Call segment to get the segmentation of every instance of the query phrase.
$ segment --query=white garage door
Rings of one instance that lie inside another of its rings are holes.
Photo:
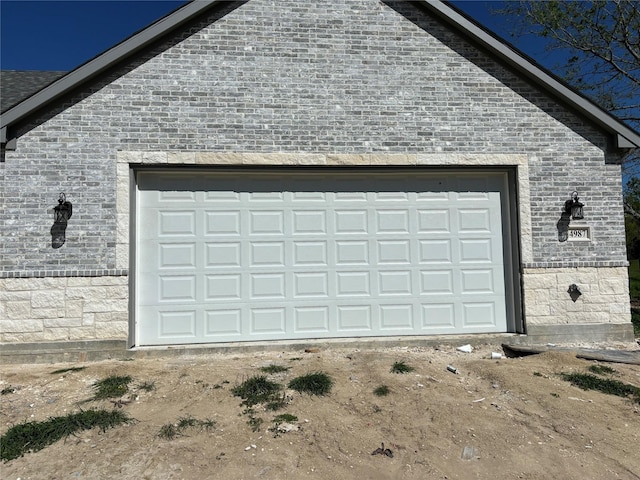
[[[352,174],[338,173],[272,173],[138,172],[136,266],[136,344],[152,345],[309,338],[496,332],[506,332],[505,291],[501,209],[506,191],[506,174],[452,174],[388,173]]]

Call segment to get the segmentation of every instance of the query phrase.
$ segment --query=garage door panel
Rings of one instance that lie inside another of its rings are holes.
[[[492,230],[491,227],[491,214],[489,208],[464,208],[457,211],[457,232],[460,234],[466,234],[470,233],[477,234],[479,233],[490,234]]]
[[[454,291],[454,272],[448,269],[444,270],[437,270],[420,270],[420,284],[421,286],[420,295],[453,295]]]
[[[234,337],[237,338],[241,337],[243,332],[242,325],[242,320],[243,314],[241,308],[224,308],[213,310],[204,310],[205,331],[204,335],[209,338],[214,337],[218,337],[227,340]],[[218,341],[216,338],[211,341]]]
[[[455,305],[452,303],[429,303],[420,305],[421,330],[434,330],[438,331],[447,330],[453,330],[455,327]]]
[[[463,313],[462,319],[463,321],[463,328],[484,327],[491,327],[495,325],[495,311],[496,307],[494,302],[483,302],[480,301],[476,302],[464,302],[462,307]]]
[[[451,239],[443,239],[439,240],[419,240],[418,261],[422,264],[451,264],[453,261],[451,243]]]
[[[293,280],[294,288],[293,297],[297,299],[302,298],[316,297],[329,298],[329,276],[327,272],[304,272],[302,273],[293,273]]]
[[[309,266],[326,267],[328,264],[328,248],[325,241],[292,241],[293,249],[293,267],[304,267]]]
[[[336,191],[332,194],[333,200],[337,203],[346,202],[350,203],[355,202],[367,202],[367,195],[365,192],[349,191]]]
[[[158,244],[158,256],[159,256],[157,264],[160,269],[187,268],[196,268],[196,249],[197,247],[195,243],[180,243]]]
[[[480,239],[466,239],[460,240],[459,247],[461,263],[491,263],[494,259],[496,254],[501,252],[495,252],[493,246],[493,239],[489,238],[482,238]]]
[[[369,252],[370,248],[368,240],[336,240],[335,245],[336,253],[335,266],[364,265],[369,265]]]
[[[284,213],[280,211],[250,211],[249,216],[250,220],[249,225],[249,235],[284,235]]]
[[[205,286],[204,302],[221,301],[236,301],[243,298],[243,274],[208,274],[204,275]]]
[[[409,240],[382,240],[377,242],[377,257],[379,265],[395,265],[410,264],[412,256],[410,242]]]
[[[330,333],[330,310],[328,306],[322,305],[317,306],[307,306],[293,307],[294,315],[294,323],[293,330],[295,334],[309,335],[310,333],[326,335]]]
[[[409,223],[409,218],[410,214],[407,210],[401,209],[403,210],[379,210],[375,212],[376,220],[376,233],[381,234],[410,234]]]
[[[159,303],[172,302],[191,303],[196,301],[196,279],[195,275],[162,275],[158,277]]]
[[[321,192],[315,192],[291,192],[292,199],[297,202],[308,202],[325,203],[328,199],[327,193]]]
[[[237,241],[235,242],[204,242],[205,258],[204,268],[218,269],[225,268],[238,268],[242,266],[242,246],[241,242]]]
[[[136,311],[138,343],[142,345],[343,336],[408,335],[444,333],[506,331],[506,326],[501,208],[503,175],[416,175],[409,176],[336,174],[323,176],[322,182],[311,175],[262,176],[140,172],[139,177],[136,264]]]
[[[378,273],[378,282],[379,294],[381,297],[402,295],[411,296],[413,292],[411,275],[411,271],[384,271]]]
[[[448,235],[451,234],[451,229],[450,212],[448,208],[437,208],[432,209],[420,209],[417,211],[418,225],[418,233],[431,234],[439,233]]]
[[[183,204],[194,203],[196,198],[195,192],[187,191],[160,191],[157,195],[157,202],[163,202],[167,201],[176,204]]]
[[[354,234],[366,235],[368,231],[368,214],[367,210],[360,209],[356,210],[345,210],[341,209],[334,212],[335,229],[335,233],[339,235],[343,234],[347,235]]]
[[[160,312],[159,317],[159,330],[158,334],[159,338],[171,340],[176,338],[189,339],[194,339],[197,337],[196,330],[196,311],[179,311],[177,312]]]
[[[286,307],[280,306],[281,307],[261,308],[255,308],[251,309],[251,314],[250,335],[254,334],[263,335],[267,334],[274,335],[274,334],[281,335],[286,333]]]
[[[422,184],[421,191],[416,192],[416,200],[418,205],[423,202],[427,203],[442,202],[447,202],[449,198],[448,192],[443,190],[442,180],[432,180],[434,181],[425,180]]]
[[[281,241],[275,242],[251,242],[250,247],[251,267],[283,267],[285,264],[285,242]]]
[[[371,331],[373,327],[372,314],[372,307],[368,305],[337,305],[337,317],[338,321],[337,328],[337,333],[343,334],[347,334],[355,332]]]
[[[187,236],[195,236],[196,234],[195,228],[196,222],[195,213],[191,211],[158,211],[158,221],[155,229],[159,237],[176,236],[184,237]]]
[[[409,198],[409,194],[405,192],[399,191],[392,191],[388,192],[375,192],[373,196],[375,201],[386,204],[387,202],[392,201],[406,202]]]
[[[292,231],[292,235],[312,235],[317,234],[326,235],[327,231],[327,226],[326,211],[311,211],[301,210],[303,211],[294,210],[292,213],[293,220]]]
[[[461,270],[461,294],[472,293],[482,293],[493,294],[495,293],[494,286],[494,273],[492,269],[482,269],[464,270]]]
[[[275,203],[276,204],[282,203],[284,200],[285,194],[281,192],[249,192],[247,195],[247,199],[249,204],[255,203],[259,205],[260,204],[269,203],[270,205]]]
[[[414,319],[413,305],[399,304],[394,305],[380,305],[379,309],[380,329],[384,331],[390,330],[394,331],[401,330],[406,330],[411,331],[415,330]]]
[[[261,273],[263,274],[252,273],[250,276],[250,289],[249,300],[272,299],[285,299],[285,273]]]
[[[173,343],[196,342],[198,339],[196,328],[197,323],[196,321],[197,313],[195,309],[187,310],[180,308],[177,310],[165,309],[159,310],[154,307],[145,307],[138,310],[142,320],[139,328],[145,328],[149,337],[156,339],[155,343]]]
[[[198,287],[198,277],[194,274],[166,274],[148,273],[139,275],[139,282],[141,286],[139,289],[140,305],[149,306],[157,305],[160,306],[168,304],[190,305],[192,308],[197,303]]]
[[[205,202],[209,202],[214,204],[223,203],[230,206],[235,205],[239,205],[241,202],[241,195],[239,192],[231,191],[206,191],[204,194],[203,199]]]
[[[228,211],[220,211],[216,212],[210,211],[205,211],[204,213],[206,220],[205,234],[212,237],[221,236],[241,236],[241,212],[238,210],[230,210]]]
[[[143,261],[146,269],[151,268],[154,272],[159,268],[168,271],[175,271],[183,269],[192,269],[196,267],[198,260],[198,251],[196,242],[174,243],[162,243],[147,241],[140,243],[139,254],[139,260],[142,266]]]

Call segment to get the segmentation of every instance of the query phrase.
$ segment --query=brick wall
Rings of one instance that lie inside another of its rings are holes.
[[[159,47],[142,62],[112,75],[113,82],[102,85],[91,95],[72,98],[56,116],[24,133],[15,152],[6,153],[4,224],[1,271],[47,271],[115,268],[115,158],[117,150],[180,150],[331,153],[412,152],[524,153],[529,156],[534,256],[537,262],[625,260],[619,165],[604,163],[605,137],[428,17],[411,22],[397,11],[375,0],[279,1],[252,0],[210,26],[203,21],[182,41],[162,52]],[[586,247],[557,242],[556,224],[562,204],[573,190],[578,190],[585,205],[585,215],[594,232],[594,240]],[[67,245],[58,251],[50,248],[52,216],[46,212],[55,205],[59,191],[65,191],[75,210],[67,232]]]

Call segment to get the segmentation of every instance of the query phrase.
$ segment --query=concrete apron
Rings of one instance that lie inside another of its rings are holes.
[[[585,342],[603,343],[618,342],[633,342],[634,338],[632,325],[599,325],[591,331],[585,332],[586,325],[576,325],[574,329],[566,330],[566,325],[563,333],[545,328],[533,328],[528,335],[508,333],[491,334],[415,336],[323,339],[252,342],[239,342],[212,344],[141,347],[127,348],[126,340],[103,340],[23,343],[15,344],[0,344],[0,363],[5,364],[34,364],[90,362],[111,359],[173,358],[178,357],[226,353],[245,353],[269,351],[303,351],[310,348],[329,349],[370,349],[396,347],[460,346],[464,344],[481,345],[537,345]]]

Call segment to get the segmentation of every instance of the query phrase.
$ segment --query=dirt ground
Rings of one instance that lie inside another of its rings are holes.
[[[89,408],[121,408],[136,421],[102,432],[96,429],[79,433],[37,452],[0,464],[1,476],[4,480],[51,479],[298,479],[303,478],[338,479],[640,479],[640,406],[630,400],[574,387],[559,376],[560,372],[584,372],[596,362],[579,359],[572,353],[551,352],[517,358],[490,359],[491,351],[502,352],[500,345],[474,345],[473,353],[458,352],[454,346],[365,349],[334,349],[236,354],[205,354],[200,356],[85,363],[82,371],[52,374],[53,370],[80,365],[1,365],[1,389],[12,387],[16,392],[1,396],[0,434],[22,421],[39,421]],[[272,364],[291,367],[287,372],[268,375],[270,379],[285,385],[296,376],[312,372],[327,372],[335,383],[329,396],[311,396],[287,390],[287,407],[274,413],[258,406],[255,414],[264,421],[259,431],[253,432],[239,397],[233,397],[232,388]],[[86,402],[94,393],[93,383],[110,375],[132,375],[133,381],[120,407],[108,400]],[[216,422],[211,430],[192,428],[170,441],[159,436],[162,426],[176,423],[183,417]],[[640,367],[616,363],[614,378],[640,387]],[[298,416],[294,430],[275,434],[273,418],[282,412]],[[416,368],[412,373],[396,374],[389,370],[398,360]],[[386,396],[374,396],[373,389],[386,384],[391,392]],[[393,456],[371,454],[383,443]],[[152,381],[156,389],[146,392],[138,386]],[[447,371],[447,364],[457,367],[458,374]]]

